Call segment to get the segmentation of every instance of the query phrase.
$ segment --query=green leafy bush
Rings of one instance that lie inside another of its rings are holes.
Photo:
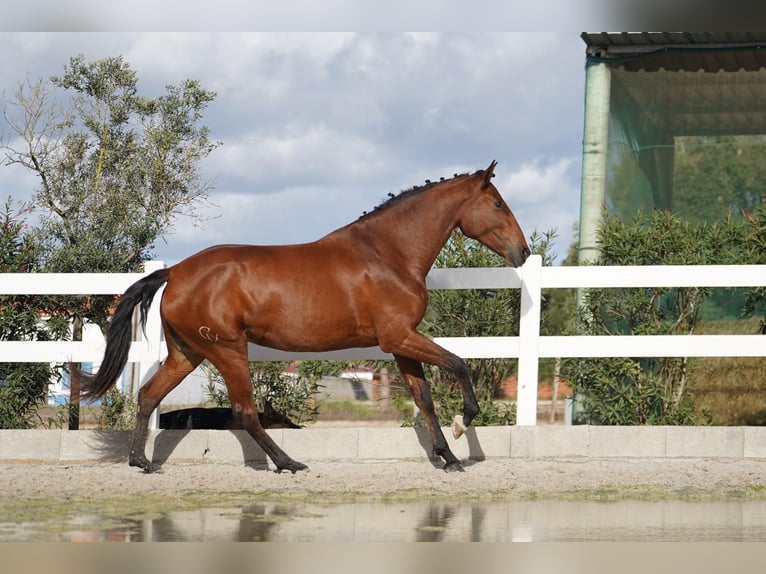
[[[266,361],[250,363],[250,373],[254,399],[259,411],[263,412],[267,402],[278,412],[287,416],[298,425],[315,418],[318,411],[318,405],[315,397],[321,386],[320,381],[323,376],[338,375],[348,364],[338,361],[304,361],[297,364],[294,374],[288,371],[289,362]],[[208,377],[207,394],[210,400],[218,406],[231,406],[223,378],[214,366],[205,361],[203,365]]]
[[[703,422],[695,412],[689,377],[690,361],[685,357],[668,358],[609,358],[564,360],[561,373],[577,394],[583,410],[576,416],[576,421],[592,424],[696,424]],[[599,232],[601,255],[599,263],[604,265],[703,264],[748,263],[751,256],[743,246],[747,244],[747,229],[732,218],[715,223],[685,221],[671,212],[655,211],[648,216],[639,213],[630,223],[615,217],[606,218]],[[584,292],[578,318],[580,332],[592,335],[654,335],[693,334],[698,328],[702,306],[712,295],[708,288],[642,288],[638,289],[591,289]]]
[[[29,428],[43,423],[37,413],[38,408],[45,404],[49,386],[56,373],[48,363],[0,363],[0,429]],[[47,311],[52,305],[49,297],[32,296],[0,295],[0,340],[15,341],[67,339],[68,335],[68,323],[60,317],[52,316],[46,319]],[[0,213],[0,272],[12,273],[37,271],[39,246],[29,232],[24,220],[26,212],[24,208],[16,208],[9,199]]]
[[[111,430],[125,430],[134,428],[137,411],[137,404],[134,397],[113,387],[107,393],[102,400],[101,413],[98,424],[99,428]]]

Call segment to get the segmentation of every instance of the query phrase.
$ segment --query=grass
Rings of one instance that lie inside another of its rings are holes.
[[[720,358],[691,358],[689,372],[690,390],[693,395],[698,414],[709,413],[712,424],[725,426],[734,425],[766,425],[766,357],[724,357]],[[757,334],[760,318],[756,317],[751,319],[707,321],[700,323],[698,334]]]
[[[375,421],[402,420],[401,414],[391,406],[385,407],[375,401],[339,400],[324,399],[319,404],[319,412],[316,420],[321,421],[332,421],[336,420],[353,421]]]

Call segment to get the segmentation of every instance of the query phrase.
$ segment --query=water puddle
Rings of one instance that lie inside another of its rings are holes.
[[[689,502],[685,501],[618,501],[614,502],[535,500],[498,502],[310,504],[302,503],[260,502],[238,508],[207,508],[152,514],[127,514],[122,516],[84,515],[42,522],[0,522],[0,541],[272,541],[276,542],[309,541],[323,542],[382,541],[397,542],[422,541],[766,541],[766,501]]]

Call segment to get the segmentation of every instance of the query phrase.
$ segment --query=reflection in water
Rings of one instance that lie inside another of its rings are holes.
[[[434,505],[428,506],[417,526],[415,530],[416,534],[416,540],[423,542],[437,542],[443,540],[444,533],[447,529],[451,520],[455,514],[454,505]]]
[[[240,508],[207,508],[156,515],[100,516],[78,516],[62,524],[40,523],[13,524],[0,522],[0,540],[127,541],[417,541],[766,541],[766,501],[692,502],[669,501],[653,502],[631,501],[607,502],[585,501],[576,502],[535,500],[521,501],[465,503],[368,503],[332,505],[260,502]]]

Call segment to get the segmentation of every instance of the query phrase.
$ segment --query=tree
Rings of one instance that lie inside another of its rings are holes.
[[[37,422],[36,417],[37,407],[45,403],[49,385],[53,372],[49,365],[44,363],[35,364],[10,362],[0,364],[0,428],[29,428]],[[68,329],[67,322],[60,317],[51,317],[46,321],[42,320],[42,311],[50,306],[49,298],[34,296],[20,296],[0,295],[0,340],[47,340],[64,338]],[[38,259],[39,247],[26,226],[24,208],[15,208],[9,199],[0,214],[0,273],[32,272],[38,270]]]
[[[83,56],[72,57],[62,76],[52,77],[49,83],[22,83],[11,102],[16,114],[6,113],[7,124],[22,143],[18,149],[6,141],[3,145],[8,165],[18,164],[33,171],[40,179],[32,204],[44,213],[40,230],[47,249],[46,268],[52,271],[128,272],[137,270],[150,255],[154,242],[166,233],[180,214],[194,216],[196,208],[204,203],[210,185],[201,178],[199,162],[220,144],[209,140],[209,128],[199,125],[204,110],[216,94],[202,89],[196,81],[188,80],[178,86],[168,85],[165,94],[151,99],[138,95],[137,75],[121,57],[86,62]],[[51,86],[64,93],[51,94]],[[68,96],[68,105],[61,103]]]
[[[15,140],[5,137],[1,143],[8,165],[19,165],[36,173],[39,182],[31,203],[42,216],[37,232],[44,270],[55,272],[129,272],[139,270],[142,262],[150,258],[154,242],[167,233],[178,215],[193,216],[206,199],[209,184],[201,178],[199,163],[220,144],[209,139],[209,129],[200,123],[205,108],[216,94],[202,89],[197,81],[187,80],[178,85],[167,85],[165,94],[152,98],[138,95],[138,76],[120,56],[87,62],[82,55],[71,58],[62,75],[52,77],[49,84],[42,81],[21,83],[4,114]],[[113,301],[112,297],[61,298],[59,311],[71,314],[75,339],[79,338],[85,320],[93,321],[104,329]],[[75,429],[80,392],[72,387],[73,425]]]
[[[741,135],[737,136],[692,136],[675,138],[673,153],[673,167],[671,207],[681,219],[710,223],[723,220],[731,213],[737,215],[743,210],[751,210],[757,207],[766,193],[766,167],[761,159],[766,151],[766,135]],[[651,181],[636,160],[633,153],[619,154],[612,150],[608,175],[607,202],[611,215],[617,215],[628,221],[639,211],[649,213],[656,205]]]
[[[709,223],[723,220],[729,211],[735,213],[756,208],[766,194],[766,169],[762,160],[766,147],[766,137],[760,136],[717,136],[678,138],[675,151],[673,208],[682,218]]]

